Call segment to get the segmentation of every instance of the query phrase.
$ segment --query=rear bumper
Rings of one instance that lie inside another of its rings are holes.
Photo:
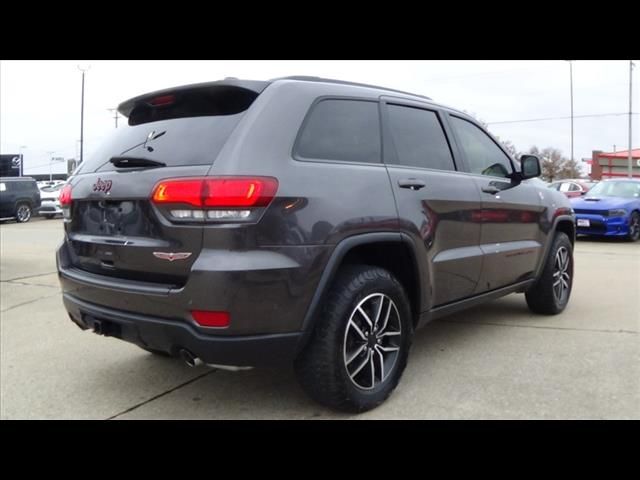
[[[608,217],[599,215],[587,214],[576,214],[576,234],[581,235],[617,236],[626,236],[629,232],[629,217]],[[588,227],[578,226],[578,220],[588,220],[591,225]]]
[[[41,202],[41,206],[37,209],[39,214],[62,214],[63,212],[58,202],[56,201],[45,201],[47,200]]]
[[[206,363],[221,365],[244,366],[272,366],[290,363],[295,358],[302,335],[299,331],[294,333],[242,336],[222,336],[202,334],[192,326],[178,321],[174,321],[110,309],[82,301],[69,294],[63,294],[63,301],[72,321],[83,329],[99,330],[102,334],[120,339],[146,348],[164,351],[176,356],[181,349],[186,349]]]
[[[130,312],[148,317],[180,322],[190,325],[200,333],[205,335],[234,336],[291,333],[301,331],[303,321],[332,247],[321,246],[264,248],[249,251],[213,250],[203,249],[191,268],[186,284],[177,286],[155,282],[152,274],[146,281],[135,281],[122,278],[91,273],[73,267],[66,240],[57,252],[58,273],[63,293],[89,304],[124,312]],[[208,328],[197,325],[191,314],[192,310],[221,311],[230,313],[230,325],[226,328]]]

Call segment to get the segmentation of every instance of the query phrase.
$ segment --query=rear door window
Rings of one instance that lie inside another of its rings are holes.
[[[388,108],[389,126],[398,158],[397,162],[401,165],[413,167],[428,168],[442,170],[455,170],[453,157],[442,126],[435,112],[423,109],[390,104]]]
[[[294,151],[294,155],[299,158],[329,160],[350,162],[381,163],[381,147],[378,103],[373,101],[342,99],[324,99],[315,104],[303,124]]]

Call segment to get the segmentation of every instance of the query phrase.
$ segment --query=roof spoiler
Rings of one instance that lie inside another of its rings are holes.
[[[223,80],[180,86],[156,91],[137,96],[123,102],[118,106],[118,112],[122,115],[128,118],[135,107],[141,104],[150,103],[153,99],[167,98],[180,93],[188,92],[205,91],[222,87],[235,87],[253,92],[258,95],[272,82],[266,81],[262,81],[242,80],[235,78],[228,77]]]

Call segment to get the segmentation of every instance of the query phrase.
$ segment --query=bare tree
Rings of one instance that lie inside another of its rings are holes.
[[[550,182],[561,179],[570,178],[575,178],[581,175],[580,165],[576,162],[563,156],[561,150],[551,147],[547,147],[541,150],[537,146],[532,146],[527,153],[538,156],[541,162],[542,174],[543,179]]]
[[[463,112],[472,117],[479,123],[483,126],[484,129],[488,130],[488,125],[485,121],[478,117],[475,113],[467,111],[468,110],[463,110]]]
[[[582,173],[580,165],[576,160],[566,159],[562,167],[560,174],[560,178],[576,178],[581,177]]]
[[[517,159],[519,156],[517,149],[514,144],[510,141],[509,140],[503,141],[498,137],[497,137],[500,141],[502,145],[509,154],[510,154],[512,158]]]

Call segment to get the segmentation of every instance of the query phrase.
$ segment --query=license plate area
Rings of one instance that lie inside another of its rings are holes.
[[[577,226],[580,227],[590,227],[590,220],[588,219],[577,219]]]
[[[106,236],[144,236],[154,238],[159,237],[159,230],[147,204],[140,201],[121,201],[104,200],[100,201],[79,201],[74,206],[74,220],[72,228],[74,232]]]

